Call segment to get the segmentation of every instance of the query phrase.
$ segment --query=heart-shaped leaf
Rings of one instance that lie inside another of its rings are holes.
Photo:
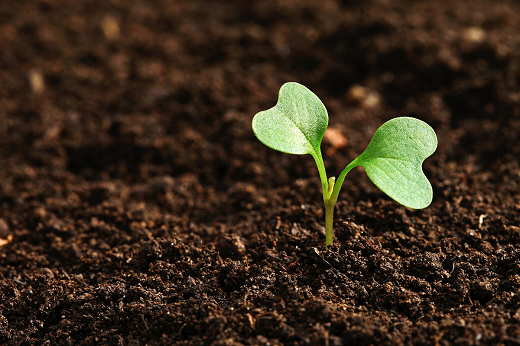
[[[422,162],[435,152],[437,145],[437,138],[433,129],[423,121],[408,117],[399,117],[384,123],[376,132],[366,150],[355,160],[355,164],[363,166],[369,177],[377,187],[399,203],[410,208],[417,209],[425,208],[431,203],[433,195],[432,187],[422,170]]]
[[[283,152],[293,154],[310,154],[316,157],[321,156],[320,149],[321,141],[328,124],[328,116],[325,107],[316,95],[304,86],[294,82],[284,83],[280,90],[278,101],[274,107],[256,114],[253,119],[252,126],[254,132],[257,137],[262,143],[271,148]]]

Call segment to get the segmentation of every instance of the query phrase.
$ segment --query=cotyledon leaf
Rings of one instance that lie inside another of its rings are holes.
[[[293,154],[311,154],[314,156],[320,155],[320,147],[323,136],[328,124],[328,115],[325,107],[318,97],[311,91],[303,85],[294,82],[290,82],[285,84],[280,88],[278,102],[274,107],[256,114],[253,119],[252,126],[254,132],[256,136],[262,143],[271,148],[283,152]]]
[[[437,138],[433,129],[423,121],[408,117],[399,117],[388,121],[377,130],[367,148],[353,163],[364,167],[367,174],[376,186],[396,201],[412,209],[419,209],[427,207],[432,201],[433,193],[431,185],[422,170],[422,164],[425,159],[434,153],[437,147]]]

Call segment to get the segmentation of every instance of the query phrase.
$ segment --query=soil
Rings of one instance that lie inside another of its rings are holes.
[[[275,0],[271,1],[169,0],[28,0],[0,1],[0,345],[520,345],[520,3],[514,0],[402,0]],[[439,148],[423,167],[434,188],[434,202],[424,210],[411,210],[399,205],[376,188],[360,167],[349,174],[336,208],[334,246],[325,252],[323,204],[317,170],[311,157],[283,154],[265,147],[254,136],[250,124],[254,113],[274,106],[281,84],[296,80],[313,90],[328,108],[330,129],[322,143],[328,175],[335,175],[364,150],[375,130],[386,120],[399,116],[414,116],[427,122],[438,132]]]

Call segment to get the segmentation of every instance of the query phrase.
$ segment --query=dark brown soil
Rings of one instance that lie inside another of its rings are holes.
[[[0,3],[0,345],[520,345],[520,3],[515,0],[421,0],[317,0],[229,1],[220,0],[25,0]],[[395,116],[412,116],[425,120],[438,131],[438,150],[423,166],[434,187],[434,201],[429,208],[415,212],[395,203],[375,187],[360,168],[349,174],[336,209],[334,247],[324,252],[324,224],[319,177],[312,157],[282,154],[265,147],[252,135],[252,115],[275,104],[279,87],[286,81],[298,81],[317,93],[329,110],[331,131],[322,145],[329,175],[336,175],[363,150],[379,125]]]

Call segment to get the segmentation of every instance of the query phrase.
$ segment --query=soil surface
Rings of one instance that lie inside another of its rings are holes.
[[[520,3],[514,0],[415,0],[302,0],[244,1],[204,0],[25,0],[0,2],[0,345],[520,345]],[[377,127],[396,116],[414,116],[427,122],[438,132],[439,150],[423,164],[435,190],[432,206],[422,210],[407,210],[376,189],[360,167],[348,175],[336,209],[334,246],[324,252],[324,215],[319,177],[312,157],[283,154],[267,148],[254,137],[250,124],[254,113],[274,106],[281,84],[296,80],[313,90],[329,109],[329,129],[322,146],[329,175],[335,175],[364,150]]]

